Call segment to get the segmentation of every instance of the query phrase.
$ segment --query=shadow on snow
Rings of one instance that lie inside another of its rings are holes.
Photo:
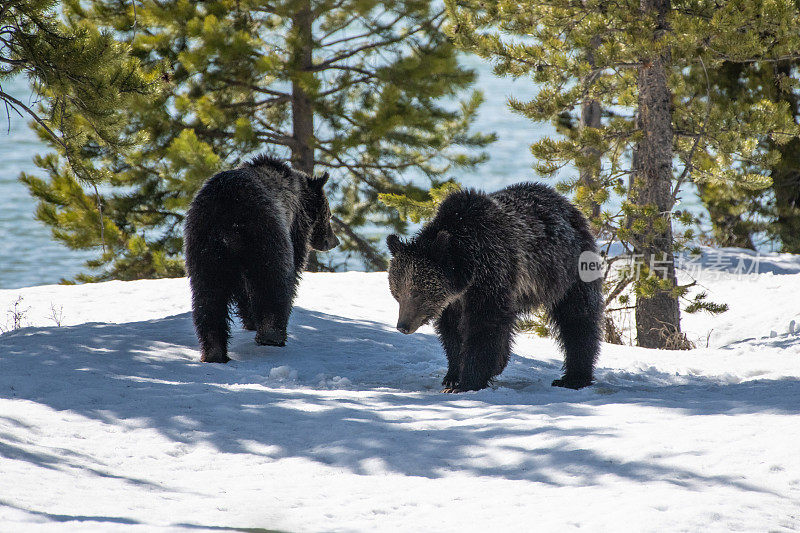
[[[27,328],[0,336],[0,399],[23,399],[112,424],[130,418],[153,428],[177,443],[209,442],[221,452],[257,454],[273,458],[301,457],[368,475],[377,460],[385,471],[433,479],[453,470],[477,475],[555,484],[588,485],[608,475],[644,482],[663,481],[691,489],[709,485],[730,486],[743,490],[770,492],[732,477],[710,475],[647,461],[621,461],[584,448],[581,437],[617,438],[612,428],[599,425],[589,417],[603,404],[633,404],[683,410],[689,416],[762,411],[800,413],[800,381],[792,380],[723,384],[696,375],[686,384],[674,385],[653,371],[608,384],[608,370],[599,386],[577,392],[550,388],[548,382],[560,372],[558,360],[539,361],[514,355],[499,390],[452,396],[437,393],[446,363],[436,338],[430,335],[403,336],[381,323],[354,320],[296,308],[287,348],[256,347],[249,332],[236,331],[231,344],[235,360],[227,365],[200,364],[190,314],[127,324],[86,324],[65,328]],[[26,461],[43,468],[87,468],[70,462],[71,450],[27,451],[6,432],[0,433],[0,456]],[[282,383],[269,379],[269,369],[286,364],[299,370],[298,382]],[[326,379],[335,376],[356,376],[349,390],[327,390]],[[525,437],[546,434],[549,446],[525,446]],[[8,413],[0,421],[0,429],[14,425],[25,427],[26,422]],[[99,476],[115,478],[100,466],[89,471]],[[483,455],[489,449],[493,457],[516,457],[498,462]],[[567,429],[557,419],[570,416],[573,423]],[[151,484],[143,479],[121,478],[132,484]]]

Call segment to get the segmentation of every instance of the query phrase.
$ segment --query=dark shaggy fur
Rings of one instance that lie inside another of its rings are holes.
[[[256,343],[264,345],[285,346],[287,324],[300,275],[305,266],[310,248],[321,251],[329,250],[339,244],[330,225],[330,208],[322,188],[329,177],[312,178],[271,157],[260,156],[236,169],[218,173],[207,181],[192,201],[185,223],[185,261],[192,291],[193,317],[202,352],[202,362],[228,362],[227,347],[229,335],[229,306],[234,303],[245,329],[257,330]]]
[[[564,375],[552,385],[578,389],[591,384],[601,338],[602,297],[600,280],[587,283],[580,280],[578,270],[579,255],[584,251],[596,251],[596,244],[586,219],[569,201],[549,187],[541,184],[523,183],[490,194],[469,190],[452,194],[443,201],[435,218],[427,224],[408,243],[391,234],[386,240],[393,257],[389,272],[390,290],[400,305],[397,329],[408,335],[430,320],[435,320],[435,327],[448,359],[448,371],[443,381],[444,393],[484,389],[492,377],[501,373],[508,362],[515,322],[519,316],[535,308],[544,306],[565,354]]]

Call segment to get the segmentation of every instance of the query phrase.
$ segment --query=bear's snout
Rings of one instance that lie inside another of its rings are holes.
[[[424,317],[420,311],[419,307],[416,302],[409,298],[402,298],[399,302],[399,316],[397,324],[397,330],[404,334],[410,334],[415,332],[425,321]]]

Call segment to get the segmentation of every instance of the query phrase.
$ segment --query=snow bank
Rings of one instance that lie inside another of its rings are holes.
[[[683,353],[604,345],[595,386],[576,392],[548,386],[559,374],[562,356],[551,340],[519,335],[511,362],[493,389],[457,395],[439,394],[446,361],[430,326],[409,337],[393,330],[397,309],[383,273],[308,274],[302,283],[285,348],[255,346],[252,334],[235,328],[229,365],[200,364],[189,308],[189,288],[185,279],[38,287],[0,292],[0,313],[22,296],[23,328],[0,335],[0,530],[176,531],[257,528],[308,531],[473,531],[490,529],[671,531],[788,530],[800,528],[800,467],[796,456],[800,433],[800,337],[788,324],[800,321],[800,260],[780,257],[780,270],[740,277],[726,270],[702,282],[712,300],[727,302],[732,310],[718,317],[686,316],[684,327],[701,348]]]

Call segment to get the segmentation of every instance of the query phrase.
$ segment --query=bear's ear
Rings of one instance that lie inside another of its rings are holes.
[[[465,289],[471,276],[470,271],[464,261],[464,255],[460,249],[459,244],[456,237],[446,230],[440,230],[430,245],[428,257],[440,266],[455,288],[459,291]]]
[[[322,189],[328,180],[330,175],[326,172],[320,177],[309,178],[310,184],[318,190],[322,190]]]
[[[396,234],[391,234],[387,236],[386,241],[389,250],[392,256],[396,255],[406,246]]]
[[[451,239],[451,235],[448,231],[444,230],[440,230],[437,235],[432,245],[432,249],[437,253],[442,252],[446,252],[449,247]]]
[[[440,230],[430,245],[430,257],[435,261],[442,264],[447,262],[450,256],[451,234],[445,230]]]

